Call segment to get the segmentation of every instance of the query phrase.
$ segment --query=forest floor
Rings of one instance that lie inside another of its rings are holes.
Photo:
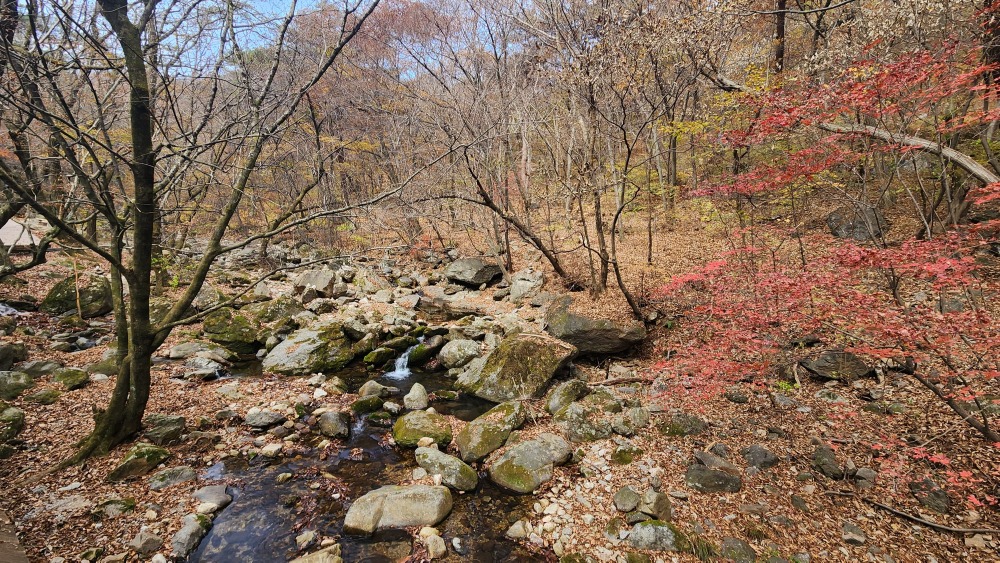
[[[595,382],[626,375],[650,382],[647,403],[655,413],[687,413],[708,423],[703,432],[676,437],[652,431],[628,440],[639,451],[637,462],[619,465],[610,460],[621,443],[614,438],[584,445],[584,462],[598,473],[581,476],[578,464],[557,468],[556,478],[535,493],[539,500],[532,521],[545,521],[549,502],[564,508],[573,530],[559,550],[615,560],[627,546],[606,534],[606,526],[616,515],[613,496],[624,484],[641,488],[659,479],[659,490],[671,492],[674,522],[708,545],[721,546],[727,537],[750,543],[761,560],[863,561],[1000,561],[1000,444],[987,443],[917,381],[903,373],[889,373],[847,384],[822,382],[804,376],[796,383],[783,380],[776,374],[711,384],[712,393],[702,392],[698,379],[658,376],[665,352],[687,346],[699,337],[680,312],[663,306],[672,323],[654,330],[646,343],[631,355],[579,362],[580,371]],[[104,478],[124,457],[128,444],[106,455],[53,473],[46,470],[72,453],[75,443],[91,429],[93,409],[104,405],[114,380],[97,378],[84,388],[63,394],[55,404],[43,405],[20,399],[10,402],[25,412],[23,443],[11,458],[0,461],[0,508],[14,515],[18,533],[32,561],[79,561],[85,549],[100,548],[104,556],[133,552],[128,544],[143,529],[169,539],[197,504],[189,494],[204,483],[185,483],[160,491],[151,490],[145,480],[110,484]],[[224,408],[241,413],[263,405],[288,407],[316,391],[304,377],[241,377],[236,394],[222,389],[233,382],[178,382],[172,364],[158,364],[153,373],[153,392],[147,412],[183,414],[191,426],[218,434],[219,444],[189,442],[173,447],[170,464],[206,468],[246,448],[253,438],[244,427],[214,418]],[[653,287],[701,266],[728,248],[722,232],[690,209],[669,228],[655,233],[652,264],[646,264],[642,226],[626,237],[627,282],[632,288]],[[781,460],[767,471],[745,473],[740,492],[721,494],[694,493],[683,478],[695,452],[712,450],[743,466],[742,450],[762,444]],[[73,263],[63,255],[21,277],[26,284],[0,286],[0,299],[44,295],[54,281],[72,272]],[[70,353],[52,351],[48,339],[23,333],[0,337],[0,343],[24,342],[32,360],[51,359],[69,366],[83,366],[99,360],[106,346]],[[831,444],[841,468],[874,470],[874,482],[820,476],[812,460],[818,444]],[[597,299],[576,292],[576,307],[618,319],[629,316],[622,295],[612,290]],[[34,334],[61,330],[53,318],[31,312],[18,320]],[[135,513],[120,517],[101,513],[108,499],[135,499]],[[538,255],[520,246],[516,266],[547,270]],[[482,292],[482,304],[536,318],[537,311],[492,302],[490,289]],[[324,407],[345,408],[355,396],[326,396]],[[873,399],[901,406],[892,414],[865,408]],[[166,348],[198,332],[193,327],[176,330]],[[927,477],[936,483],[931,494],[910,487]],[[671,554],[662,560],[697,561],[693,554]],[[42,380],[31,392],[58,387],[55,382]],[[549,275],[546,291],[561,292],[560,284]],[[541,420],[535,429],[555,428],[551,421]],[[538,559],[554,558],[547,548]],[[587,271],[579,259],[571,267]],[[94,265],[75,264],[82,270]]]

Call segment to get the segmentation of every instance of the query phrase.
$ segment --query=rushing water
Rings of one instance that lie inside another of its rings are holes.
[[[399,357],[394,361],[394,369],[384,374],[381,378],[396,381],[403,381],[412,376],[412,371],[409,366],[409,357],[412,352],[419,344],[410,347]],[[419,339],[422,343],[423,338]]]
[[[22,314],[18,310],[5,303],[0,303],[0,316],[9,316]]]
[[[216,517],[212,528],[188,561],[195,562],[261,562],[284,561],[296,557],[295,536],[309,529],[327,537],[340,536],[346,511],[352,500],[379,486],[400,483],[408,479],[416,465],[412,451],[387,446],[382,442],[387,429],[369,425],[366,416],[354,421],[350,438],[339,451],[324,460],[315,451],[304,457],[276,462],[230,458],[208,469],[204,476],[211,479],[224,479],[232,483],[233,503]],[[538,560],[536,556],[504,537],[507,527],[528,512],[531,497],[513,495],[494,486],[485,475],[481,474],[479,489],[463,495],[453,491],[454,506],[451,514],[437,526],[448,544],[449,560],[488,562],[517,562]],[[404,560],[412,552],[413,540],[405,530],[385,530],[368,537],[344,535],[339,538],[345,561],[378,563]],[[377,378],[382,383],[400,388],[400,397],[419,381],[430,392],[450,388],[451,380],[441,375],[408,369],[406,363],[409,350],[395,361],[394,369]],[[437,411],[469,421],[488,410],[493,404],[474,397],[463,397],[456,400],[439,400],[432,404]],[[363,371],[341,374],[354,390],[368,378]],[[296,477],[282,484],[277,483],[278,474],[290,472]],[[463,554],[456,553],[451,540],[460,538]],[[310,489],[314,483],[335,484],[333,488]],[[326,479],[317,476],[324,472],[334,477]]]

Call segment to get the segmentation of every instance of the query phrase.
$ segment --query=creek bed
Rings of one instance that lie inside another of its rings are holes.
[[[279,460],[229,458],[206,470],[204,478],[229,480],[234,501],[215,518],[212,528],[189,558],[189,562],[284,561],[297,557],[295,536],[310,529],[323,537],[339,537],[345,562],[394,562],[406,559],[414,549],[414,539],[404,530],[384,530],[369,536],[342,535],[343,521],[351,501],[378,487],[407,481],[417,466],[412,450],[387,446],[381,442],[388,429],[368,424],[367,416],[355,420],[350,437],[341,449],[325,457],[315,447],[299,458]],[[510,525],[529,513],[533,498],[529,495],[515,495],[494,485],[483,473],[476,491],[462,494],[453,491],[454,506],[451,513],[437,527],[448,546],[448,560],[505,562],[545,560],[503,535]],[[397,361],[396,368],[376,379],[382,384],[399,388],[398,401],[418,381],[430,392],[450,388],[452,381],[443,374],[407,369]],[[494,405],[474,397],[461,396],[455,400],[436,400],[431,404],[437,411],[468,422]],[[355,392],[369,377],[363,370],[350,370],[339,374]],[[292,480],[278,484],[279,474],[292,473]],[[463,551],[457,554],[451,539],[458,537]],[[331,488],[310,488],[316,482]],[[323,472],[333,475],[332,479],[320,477]]]

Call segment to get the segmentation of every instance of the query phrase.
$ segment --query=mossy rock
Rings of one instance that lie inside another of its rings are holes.
[[[86,367],[86,371],[91,374],[108,375],[108,376],[117,375],[118,371],[118,366],[116,358],[110,357],[101,360]]]
[[[271,332],[280,332],[298,328],[293,318],[306,310],[299,302],[287,295],[283,295],[274,299],[246,306],[241,311],[260,325],[271,325]]]
[[[468,423],[458,434],[456,438],[456,443],[461,453],[462,460],[469,462],[481,459],[503,446],[507,441],[512,431],[522,426],[525,420],[527,412],[520,402],[507,402],[499,405]]]
[[[621,465],[627,465],[632,463],[637,458],[641,457],[643,450],[635,446],[618,446],[611,455],[611,461],[616,464]]]
[[[323,325],[297,330],[271,350],[263,360],[263,370],[286,375],[307,375],[313,373],[333,373],[341,370],[353,361],[355,357],[363,356],[374,348],[374,337],[368,336],[357,342],[350,340],[339,323],[330,323]]]
[[[21,343],[14,343],[12,344],[4,344],[0,345],[0,370],[10,370],[15,363],[24,361],[28,359],[28,354],[27,347]],[[1,318],[8,318],[6,317],[0,317]]]
[[[374,412],[382,408],[384,401],[381,397],[374,395],[376,396],[363,397],[353,402],[350,407],[353,412],[357,414],[365,414]]]
[[[34,386],[34,380],[28,375],[22,372],[12,371],[0,371],[0,399],[12,400],[16,398],[26,390]]]
[[[24,430],[25,416],[23,411],[14,407],[7,407],[0,410],[0,443],[8,441],[19,435]]]
[[[500,402],[539,397],[552,378],[565,367],[576,353],[576,348],[551,336],[537,334],[521,333],[504,338],[486,359],[477,381],[470,383],[470,391],[477,396],[495,402]]]
[[[398,445],[406,447],[416,447],[420,439],[424,437],[429,437],[436,443],[440,445],[446,445],[450,443],[453,437],[448,419],[440,414],[423,411],[413,411],[399,418],[393,426],[393,437]]]
[[[82,318],[90,318],[100,316],[111,312],[113,308],[110,280],[103,276],[90,276],[88,282],[79,289],[79,312],[77,305],[77,277],[69,276],[57,283],[49,292],[39,306],[39,310],[48,314],[57,315],[77,310]]]
[[[62,393],[55,389],[44,389],[28,395],[25,397],[25,401],[36,404],[45,405],[50,405],[56,403],[60,397]]]
[[[111,471],[106,479],[110,482],[121,481],[131,477],[141,476],[147,474],[160,464],[170,458],[172,454],[169,450],[147,443],[138,443],[128,452],[121,464]]]
[[[86,371],[76,368],[62,368],[55,371],[53,375],[54,380],[64,386],[66,390],[70,391],[80,389],[90,383],[90,376]]]
[[[413,346],[417,345],[419,342],[416,337],[409,335],[403,335],[383,342],[381,346],[384,348],[388,348],[397,352],[403,352]]]
[[[380,410],[370,414],[368,419],[370,424],[379,427],[388,428],[392,426],[393,422],[393,417],[388,411]]]
[[[129,512],[134,512],[137,504],[135,498],[112,498],[100,502],[91,513],[98,518],[114,518]]]
[[[584,382],[578,379],[572,379],[560,383],[554,387],[548,394],[545,399],[546,410],[551,414],[555,414],[571,403],[587,395],[590,390],[588,385]]]
[[[580,402],[586,405],[592,405],[597,408],[606,413],[620,413],[623,409],[621,401],[606,387],[598,387],[581,400]]]
[[[700,434],[707,430],[708,426],[706,422],[695,416],[682,413],[677,413],[672,416],[670,420],[658,425],[659,430],[664,434],[668,436],[680,437]]]
[[[427,339],[413,348],[408,358],[408,366],[413,367],[417,367],[422,366],[435,357],[447,342],[442,336],[432,336]]]
[[[365,364],[378,367],[384,365],[391,360],[395,358],[398,352],[390,348],[384,347],[379,347],[364,356],[363,361]]]
[[[658,520],[651,520],[638,523],[632,528],[629,537],[629,542],[633,548],[654,551],[672,551],[685,552],[691,550],[691,545],[686,535],[676,526],[670,523]]]
[[[203,322],[203,329],[206,337],[212,341],[222,345],[238,354],[250,354],[255,352],[260,344],[259,340],[261,331],[260,323],[246,315],[231,308],[222,308],[208,315]]]

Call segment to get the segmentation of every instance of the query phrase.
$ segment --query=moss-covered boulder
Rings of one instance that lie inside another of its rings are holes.
[[[395,358],[398,352],[390,348],[384,347],[378,347],[364,356],[363,361],[367,365],[379,367],[385,364],[389,361]]]
[[[526,410],[520,402],[508,402],[499,405],[468,423],[457,435],[456,442],[463,460],[467,462],[471,462],[484,458],[491,453],[505,444],[511,432],[521,427],[526,419]]]
[[[363,414],[372,413],[381,409],[384,402],[383,398],[377,395],[362,397],[352,403],[350,409],[357,414]]]
[[[51,405],[58,401],[59,397],[61,396],[61,392],[55,389],[45,389],[27,395],[24,399],[28,402],[43,405]]]
[[[588,442],[608,438],[612,432],[611,422],[605,416],[603,410],[598,406],[577,401],[568,405],[554,415],[554,419],[560,423],[569,439],[574,442]]]
[[[490,478],[500,486],[519,493],[530,493],[552,478],[555,465],[562,464],[571,457],[571,449],[569,443],[558,435],[544,433],[533,439],[520,443],[506,450],[489,468]]]
[[[168,450],[148,443],[137,443],[127,454],[123,461],[109,473],[107,480],[111,482],[121,481],[131,477],[140,476],[147,474],[159,465],[170,458],[171,454]]]
[[[437,355],[438,352],[442,349],[446,342],[442,336],[439,335],[428,338],[423,342],[416,345],[412,350],[408,358],[408,367],[417,367],[422,366]]]
[[[261,328],[259,323],[248,315],[230,308],[222,308],[208,315],[203,322],[203,328],[206,338],[238,354],[250,354],[255,352],[260,345],[260,336]]]
[[[550,380],[566,366],[576,353],[576,348],[571,345],[550,336],[541,334],[519,333],[505,338],[487,357],[477,380],[471,384],[468,390],[477,396],[495,402],[534,398],[541,396]]]
[[[432,475],[442,475],[442,484],[451,488],[462,491],[474,490],[478,484],[478,477],[476,471],[459,459],[444,453],[435,448],[421,447],[416,450],[415,455],[418,465]]]
[[[24,412],[14,407],[5,407],[0,404],[0,444],[16,437],[24,429],[25,416]]]
[[[390,339],[381,344],[381,346],[398,352],[403,352],[413,346],[417,345],[419,342],[417,338],[411,335],[404,335]]]
[[[0,399],[12,400],[34,385],[33,379],[28,375],[22,372],[14,371],[0,371]]]
[[[77,277],[69,276],[57,283],[45,297],[39,306],[40,311],[55,315],[78,310],[78,296],[79,298],[79,313],[82,318],[90,318],[100,316],[111,312],[113,308],[110,280],[103,276],[91,276],[77,288]]]
[[[338,322],[297,330],[271,350],[263,360],[263,370],[288,375],[304,375],[314,373],[330,373],[339,371],[349,364],[356,356],[365,354],[371,350],[371,342],[364,339],[356,343],[347,336]]]
[[[54,380],[64,386],[65,389],[70,391],[82,388],[90,383],[90,375],[84,370],[76,368],[60,368],[53,373]]]
[[[450,443],[453,437],[448,418],[440,414],[424,411],[413,411],[399,418],[393,426],[393,437],[398,445],[406,447],[416,447],[421,438],[428,437],[440,445],[446,445]]]
[[[578,379],[572,379],[560,383],[552,388],[545,399],[546,410],[551,414],[555,414],[573,402],[585,396],[589,391],[588,385],[584,382]]]
[[[267,335],[285,332],[299,328],[294,318],[306,310],[301,304],[290,296],[283,295],[274,299],[253,304],[244,307],[240,310],[263,328],[263,332]],[[266,336],[262,335],[260,339],[265,340]]]
[[[545,314],[546,332],[575,346],[581,354],[610,354],[622,352],[645,340],[647,334],[644,326],[639,322],[619,323],[609,319],[591,317],[571,311],[572,297],[566,296],[552,301]]]

